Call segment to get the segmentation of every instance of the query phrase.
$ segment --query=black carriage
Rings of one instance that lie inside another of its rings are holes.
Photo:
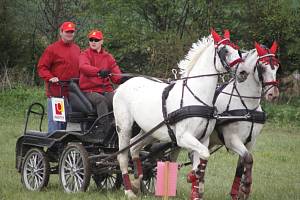
[[[75,79],[68,82],[69,92],[69,101],[72,108],[72,112],[68,114],[67,119],[68,124],[66,130],[58,130],[50,133],[46,132],[42,132],[42,124],[45,113],[43,105],[39,103],[34,103],[28,108],[24,132],[22,136],[18,138],[16,145],[16,167],[21,176],[22,184],[29,190],[38,191],[47,186],[49,180],[50,174],[58,174],[61,184],[66,192],[86,191],[89,185],[92,176],[98,188],[105,189],[110,189],[122,187],[122,177],[116,157],[110,159],[106,159],[118,151],[118,138],[115,128],[113,112],[98,117],[92,105],[78,87],[78,80]],[[142,189],[146,192],[154,192],[155,170],[157,160],[169,160],[169,152],[171,148],[171,143],[166,144],[156,144],[145,147],[140,156],[142,161],[144,176],[142,183]],[[28,121],[31,115],[39,115],[39,130],[28,130]],[[139,127],[135,125],[133,135],[139,133]],[[133,167],[131,162],[131,172],[133,172]],[[109,125],[103,124],[109,121]]]

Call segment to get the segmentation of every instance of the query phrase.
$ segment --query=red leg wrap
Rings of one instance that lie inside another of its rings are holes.
[[[139,158],[133,158],[132,161],[133,159],[134,171],[134,176],[135,178],[139,178],[140,175],[143,175],[143,173],[141,161]]]
[[[197,177],[199,178],[199,182],[204,182],[204,178],[206,166],[207,164],[207,160],[204,160],[200,158],[200,164],[198,165],[198,169],[196,173]]]
[[[241,178],[239,177],[235,177],[235,178],[232,185],[231,192],[232,200],[234,200],[238,198],[239,189],[240,185]]]
[[[197,181],[197,179],[196,175],[194,171],[192,171],[188,173],[187,177],[187,181],[188,183],[192,183],[196,181]]]
[[[124,174],[122,175],[123,179],[123,182],[125,190],[132,190],[132,188],[129,176],[128,174]]]
[[[199,183],[198,178],[195,173],[195,171],[191,171],[187,176],[187,182],[192,183],[191,193],[190,196],[190,200],[195,200],[200,198],[199,189]]]

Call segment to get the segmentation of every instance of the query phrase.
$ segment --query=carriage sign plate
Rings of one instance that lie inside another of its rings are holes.
[[[66,122],[65,112],[65,108],[64,99],[62,98],[51,98],[52,107],[53,119],[55,121]]]

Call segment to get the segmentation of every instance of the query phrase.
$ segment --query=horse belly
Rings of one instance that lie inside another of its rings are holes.
[[[146,132],[150,130],[158,124],[163,121],[162,106],[162,94],[163,90],[167,85],[162,83],[158,83],[147,79],[138,77],[138,78],[131,79],[124,84],[120,86],[117,91],[114,98],[114,109],[119,106],[115,104],[122,104],[122,106],[126,106],[128,108],[128,112],[135,122],[140,126],[142,130]],[[156,135],[161,135],[162,138],[168,139],[168,137],[163,137],[163,133],[166,133],[166,128],[162,127],[153,134]],[[116,109],[115,112],[119,112]]]

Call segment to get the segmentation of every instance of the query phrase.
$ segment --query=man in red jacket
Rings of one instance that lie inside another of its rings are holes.
[[[39,61],[37,69],[39,76],[45,81],[46,93],[48,100],[48,133],[52,132],[56,130],[62,130],[66,129],[66,122],[58,122],[53,120],[52,106],[51,101],[51,97],[63,97],[65,102],[65,112],[70,110],[68,103],[68,92],[67,87],[62,88],[58,81],[64,81],[79,77],[79,72],[78,61],[80,53],[80,47],[73,42],[75,31],[75,24],[71,22],[64,22],[60,27],[60,35],[61,39],[48,46],[45,50]]]
[[[123,80],[120,75],[121,71],[115,60],[113,56],[104,49],[102,48],[103,40],[103,36],[102,32],[98,30],[94,30],[88,34],[89,42],[89,48],[82,52],[79,58],[80,79],[79,81],[80,89],[85,93],[87,97],[96,108],[98,116],[101,116],[108,113],[111,108],[112,110],[113,87],[111,82],[116,84],[120,84]]]

